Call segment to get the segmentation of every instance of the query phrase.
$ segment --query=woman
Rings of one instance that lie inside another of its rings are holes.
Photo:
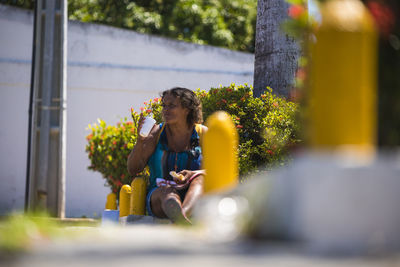
[[[137,143],[128,158],[128,171],[134,177],[148,165],[150,172],[150,182],[147,195],[146,204],[149,215],[161,218],[168,218],[175,222],[189,224],[192,208],[203,192],[204,173],[201,169],[201,161],[202,157],[200,145],[200,136],[208,129],[204,126],[199,124],[202,120],[202,114],[201,103],[194,93],[190,89],[176,87],[162,92],[162,108],[163,123],[154,126],[148,136],[144,137],[139,134],[144,118],[140,118],[139,122]],[[174,172],[181,174],[181,177],[171,176]]]

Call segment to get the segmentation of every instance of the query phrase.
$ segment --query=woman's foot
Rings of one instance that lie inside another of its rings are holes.
[[[176,199],[172,198],[168,198],[170,199],[165,200],[163,207],[164,212],[169,219],[173,222],[177,224],[188,225],[192,225],[191,221],[185,216],[182,210],[181,206]]]

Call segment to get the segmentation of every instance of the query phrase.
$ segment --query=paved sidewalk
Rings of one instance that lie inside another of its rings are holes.
[[[383,266],[391,267],[400,266],[400,255],[391,255],[376,257],[341,257],[329,255],[319,255],[291,243],[277,242],[267,242],[244,240],[238,240],[227,242],[217,240],[199,228],[193,227],[186,228],[173,225],[145,224],[134,224],[136,225],[101,227],[86,227],[82,226],[65,228],[66,235],[56,240],[37,243],[31,251],[23,254],[11,256],[0,261],[1,266],[99,266],[221,266],[308,266],[312,267],[331,266],[352,266],[356,267]]]

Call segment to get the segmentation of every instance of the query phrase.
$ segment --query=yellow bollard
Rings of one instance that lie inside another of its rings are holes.
[[[130,207],[130,200],[132,191],[130,186],[128,185],[123,185],[120,191],[119,200],[119,216],[122,217],[127,216],[129,215]]]
[[[132,192],[130,202],[130,209],[129,214],[138,215],[145,215],[145,209],[146,189],[146,180],[142,177],[137,177],[132,181],[131,186]]]
[[[207,121],[208,131],[204,134],[203,145],[204,154],[203,162],[206,172],[204,190],[205,192],[220,191],[230,189],[238,184],[238,161],[237,156],[238,136],[237,131],[230,117],[226,112],[218,111],[210,116]]]
[[[373,19],[363,4],[358,0],[328,0],[321,7],[322,23],[316,33],[316,42],[310,46],[311,55],[310,76],[311,74],[308,108],[309,127],[308,138],[311,147],[321,149],[343,148],[348,147],[359,155],[369,156],[374,154],[377,134],[376,125],[377,110],[376,105],[376,76],[377,36]]]
[[[117,206],[116,195],[115,193],[109,193],[107,196],[107,201],[105,207],[106,210],[117,210]]]

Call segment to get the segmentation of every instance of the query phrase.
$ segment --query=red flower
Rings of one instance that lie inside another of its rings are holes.
[[[140,109],[142,113],[144,110],[144,108],[142,107]]]
[[[278,107],[279,106],[277,102],[273,102],[273,106],[276,107]]]
[[[123,144],[125,145],[122,147],[127,148],[127,144]]]
[[[147,105],[147,102],[144,102],[144,105]]]
[[[299,68],[296,73],[296,77],[301,80],[304,81],[306,77],[306,72],[304,68]]]
[[[226,104],[228,102],[224,99],[221,100],[221,101]]]
[[[226,91],[231,92],[232,92],[232,89],[231,88],[227,88]]]
[[[115,144],[117,143],[115,139],[112,143],[114,144],[112,145],[117,145]]]
[[[367,4],[369,10],[374,18],[380,32],[385,38],[389,36],[395,24],[395,17],[391,9],[387,6],[380,2],[376,1],[369,1]]]
[[[304,12],[305,10],[303,6],[298,4],[294,5],[291,5],[288,10],[288,14],[291,18],[296,19],[300,17]]]
[[[241,125],[237,125],[236,128],[242,129],[244,127]]]
[[[271,155],[274,155],[274,152],[271,150],[267,150],[267,153]]]
[[[92,139],[93,135],[94,134],[89,134],[86,138],[88,141]]]
[[[151,113],[153,111],[151,109],[147,109],[146,111],[147,113]]]

